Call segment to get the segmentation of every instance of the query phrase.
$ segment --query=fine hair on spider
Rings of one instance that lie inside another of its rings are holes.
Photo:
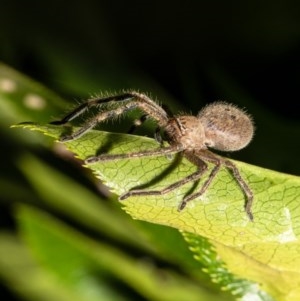
[[[100,98],[91,99],[76,108],[59,121],[52,122],[52,124],[62,125],[80,116],[93,107],[99,112],[83,123],[80,129],[68,135],[63,135],[60,139],[61,143],[79,138],[98,124],[106,120],[117,117],[133,109],[138,109],[143,112],[142,117],[134,123],[130,130],[132,132],[149,118],[155,121],[157,125],[155,137],[160,144],[160,148],[124,154],[103,154],[86,158],[85,163],[90,164],[102,161],[108,161],[120,159],[129,159],[159,156],[180,153],[197,167],[196,171],[184,178],[160,190],[133,189],[120,196],[119,200],[124,200],[130,197],[137,196],[164,195],[188,183],[197,181],[204,175],[208,168],[207,162],[214,165],[208,177],[199,190],[184,197],[177,210],[182,211],[189,202],[203,195],[223,165],[230,171],[246,197],[244,208],[250,220],[253,221],[252,207],[253,199],[253,194],[249,186],[243,179],[236,165],[229,160],[214,153],[210,149],[228,152],[240,150],[248,145],[254,135],[254,128],[252,118],[244,111],[231,104],[221,101],[210,104],[201,109],[197,116],[187,115],[170,116],[166,110],[146,95],[135,91],[131,91],[121,94]],[[168,142],[168,146],[163,146],[163,138]]]

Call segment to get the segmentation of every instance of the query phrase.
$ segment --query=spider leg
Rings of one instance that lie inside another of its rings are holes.
[[[98,114],[94,117],[88,120],[80,129],[75,132],[71,134],[62,136],[60,139],[61,142],[65,142],[77,139],[83,135],[90,130],[97,126],[97,124],[107,119],[113,118],[125,113],[123,112],[131,108],[127,108],[121,107],[116,109],[108,111],[105,111]]]
[[[140,118],[135,120],[133,125],[130,128],[127,133],[130,134],[134,133],[138,127],[139,127],[148,119],[149,119],[150,116],[146,114],[145,114],[140,117]]]
[[[231,170],[236,181],[238,183],[246,197],[245,210],[250,220],[253,221],[254,217],[253,216],[252,210],[253,198],[253,193],[246,182],[243,179],[238,169],[235,164],[228,160],[224,160],[224,165],[230,170]]]
[[[87,102],[82,104],[72,111],[65,116],[60,120],[50,122],[50,124],[59,125],[63,125],[83,114],[92,106],[95,105],[95,102],[91,100]]]
[[[168,121],[168,114],[156,103],[144,94],[132,91],[123,94],[102,98],[92,99],[84,103],[68,114],[61,120],[52,122],[51,124],[62,125],[72,120],[85,113],[90,107],[96,107],[100,111],[97,115],[86,122],[80,130],[72,134],[61,137],[61,141],[69,141],[78,138],[94,127],[99,123],[107,119],[116,117],[130,110],[137,108],[145,113],[131,130],[140,125],[148,118],[152,118],[157,122],[159,127],[164,127]]]
[[[119,197],[119,200],[123,200],[129,198],[127,197],[136,196],[140,196],[159,195],[163,195],[168,193],[186,184],[186,183],[193,182],[197,181],[205,172],[207,169],[207,165],[205,162],[198,158],[194,158],[194,161],[197,161],[197,165],[198,169],[197,171],[178,181],[160,190],[137,190],[139,189],[129,191],[125,193]]]
[[[131,153],[123,154],[104,154],[97,156],[92,156],[86,159],[85,162],[87,164],[93,164],[98,162],[111,161],[125,159],[131,159],[145,157],[150,157],[162,155],[174,154],[182,151],[183,150],[182,146],[168,146],[170,147],[166,147],[147,151],[143,151]]]
[[[61,119],[61,120],[51,122],[51,124],[60,125],[66,124],[79,116],[83,114],[87,111],[92,107],[110,102],[111,101],[121,101],[128,100],[134,98],[134,96],[127,93],[124,94],[102,98],[99,98],[91,99],[80,105]]]
[[[155,140],[159,143],[161,147],[163,147],[164,141],[162,136],[161,135],[161,131],[160,127],[157,127],[155,131],[154,136]]]
[[[251,209],[253,201],[253,194],[249,187],[243,179],[240,174],[238,169],[235,164],[228,160],[224,160],[224,159],[215,155],[211,151],[205,150],[207,151],[202,151],[198,154],[202,159],[210,162],[216,165],[212,170],[208,178],[205,182],[201,188],[199,192],[190,195],[185,198],[182,202],[179,207],[179,211],[183,210],[188,202],[195,199],[203,194],[208,188],[219,171],[222,164],[226,166],[232,172],[235,179],[241,188],[246,197],[245,210],[250,220],[253,221],[253,215]]]
[[[136,130],[138,127],[142,126],[142,125],[146,120],[150,118],[150,116],[146,114],[145,114],[140,117],[140,118],[135,120],[133,125],[130,128],[127,133],[129,134],[133,134]],[[161,145],[161,148],[163,145],[163,138],[161,137],[160,130],[161,130],[160,127],[158,127],[155,129],[154,136],[155,140]]]
[[[180,205],[179,206],[178,211],[181,211],[186,207],[187,203],[195,199],[203,194],[207,189],[216,175],[220,169],[220,164],[217,164],[212,170],[208,178],[202,186],[199,192],[195,193],[192,194],[183,199]]]
[[[94,128],[97,124],[98,122],[96,118],[90,120],[82,126],[79,130],[68,135],[64,135],[60,137],[59,141],[61,142],[65,142],[69,141],[74,140],[80,137],[90,130]]]

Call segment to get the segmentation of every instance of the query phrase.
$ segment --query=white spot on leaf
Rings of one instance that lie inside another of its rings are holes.
[[[292,226],[292,223],[291,216],[290,212],[288,208],[284,208],[284,214],[286,218],[290,223],[289,224],[289,228],[285,231],[279,234],[278,237],[277,236],[279,242],[284,243],[298,240],[294,233]]]
[[[4,92],[10,93],[15,91],[17,87],[16,82],[12,81],[11,79],[3,78],[1,79],[0,80],[0,90],[2,90]]]
[[[24,97],[24,105],[30,109],[39,110],[43,109],[46,105],[46,103],[45,99],[40,96],[36,94],[29,94]]]

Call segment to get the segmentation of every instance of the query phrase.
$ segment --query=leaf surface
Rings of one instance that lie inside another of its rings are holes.
[[[205,176],[198,184],[187,184],[163,196],[132,197],[123,202],[124,209],[134,218],[160,224],[166,225],[207,238],[214,246],[217,252],[230,270],[237,275],[262,284],[260,286],[278,300],[298,300],[300,296],[300,246],[299,242],[300,230],[300,181],[298,177],[279,173],[239,162],[235,162],[244,178],[254,193],[254,203],[253,208],[254,222],[250,222],[244,210],[244,195],[230,173],[226,169],[222,169],[210,187],[201,198],[193,201],[181,212],[177,210],[179,203],[186,194],[197,190],[205,180]],[[185,159],[177,156],[170,157],[157,156],[151,158],[125,159],[108,162],[100,162],[88,165],[101,180],[114,192],[119,195],[133,188],[154,189],[160,189],[190,174],[197,168]],[[77,140],[65,143],[68,149],[82,159],[102,153],[121,154],[158,148],[157,143],[152,139],[131,135],[117,134],[98,131],[91,131]],[[23,124],[18,126],[40,131],[56,139],[70,129],[63,127],[48,125]]]

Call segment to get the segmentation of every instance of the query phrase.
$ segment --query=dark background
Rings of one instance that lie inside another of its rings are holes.
[[[0,28],[1,38],[1,59],[15,67],[57,89],[59,84],[55,80],[57,67],[52,65],[55,57],[61,61],[55,63],[63,64],[63,59],[67,60],[66,64],[81,66],[90,70],[91,75],[96,76],[105,72],[114,73],[117,79],[121,74],[143,72],[157,81],[180,101],[198,104],[199,99],[187,99],[188,84],[199,89],[199,95],[203,94],[207,100],[223,97],[211,83],[208,74],[216,66],[223,69],[245,90],[268,109],[283,116],[296,119],[299,111],[298,90],[299,76],[300,6],[299,1],[118,1],[27,1],[23,3],[16,1],[2,1]]]
[[[207,103],[220,99],[229,101],[246,108],[255,120],[256,134],[252,143],[246,149],[228,156],[253,164],[287,173],[300,174],[299,147],[299,129],[300,39],[300,2],[291,0],[273,1],[95,1],[2,1],[0,12],[0,60],[41,82],[73,103],[104,91],[119,91],[123,89],[136,89],[150,93],[161,102],[168,104],[173,111],[184,111],[196,114],[199,109]]]
[[[174,107],[195,113],[206,103],[219,99],[226,100],[247,108],[254,117],[257,129],[255,138],[250,147],[233,157],[261,166],[295,174],[299,172],[299,160],[297,156],[299,144],[299,93],[298,88],[300,81],[299,59],[300,41],[300,1],[282,1],[83,1],[29,1],[23,2],[7,0],[2,2],[0,13],[0,59],[6,63],[31,76],[71,100],[84,99],[100,91],[116,91],[129,88],[149,92],[163,102],[168,101],[160,98],[166,95],[179,105]]]
[[[123,89],[136,89],[147,93],[168,105],[173,112],[190,112],[194,114],[207,103],[217,100],[226,100],[246,109],[254,118],[256,129],[255,138],[246,149],[227,156],[252,164],[286,173],[299,174],[300,168],[299,150],[300,144],[299,110],[300,58],[300,2],[291,0],[273,1],[132,1],[25,1],[2,0],[0,12],[0,60],[42,83],[70,101],[70,107],[82,100],[102,92],[119,92]],[[57,117],[49,116],[49,121]]]
[[[219,99],[226,100],[245,108],[255,118],[256,134],[252,143],[243,151],[229,155],[235,159],[242,160],[249,163],[287,173],[300,174],[299,148],[300,144],[299,95],[300,73],[300,1],[285,0],[205,1],[200,0],[188,1],[98,1],[94,0],[76,1],[34,1],[0,0],[0,60],[37,80],[74,103],[103,91],[119,91],[123,89],[136,89],[150,93],[161,102],[166,103],[175,111],[197,112],[205,104]],[[3,205],[1,209],[1,224],[10,225],[10,217]],[[10,153],[9,146],[2,147]]]

